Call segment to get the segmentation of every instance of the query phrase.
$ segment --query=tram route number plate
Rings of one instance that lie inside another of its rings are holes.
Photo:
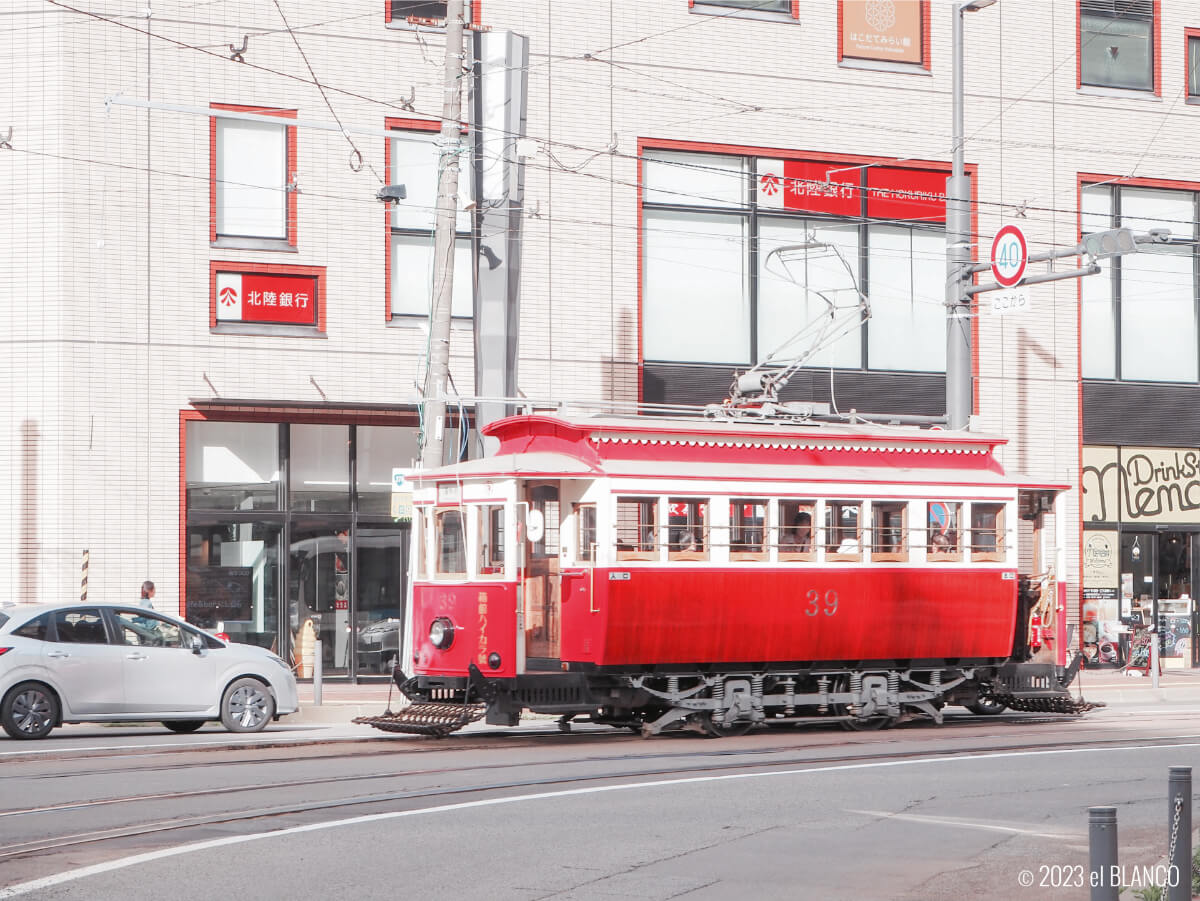
[[[631,573],[627,571],[620,572],[609,572],[608,577],[609,581],[629,581],[631,578]]]

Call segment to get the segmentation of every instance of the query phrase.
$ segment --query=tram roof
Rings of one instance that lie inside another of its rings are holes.
[[[500,440],[499,453],[413,475],[415,482],[510,477],[590,479],[612,477],[661,481],[845,483],[1016,486],[1057,491],[1069,487],[1007,474],[991,452],[1006,439],[984,434],[843,423],[804,424],[653,417],[591,417],[575,419],[534,414],[506,418],[485,426],[483,432]]]

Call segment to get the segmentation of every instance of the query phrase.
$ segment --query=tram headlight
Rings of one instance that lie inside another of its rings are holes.
[[[455,630],[451,621],[444,617],[438,617],[431,623],[429,635],[431,643],[440,650],[447,650],[453,643]]]

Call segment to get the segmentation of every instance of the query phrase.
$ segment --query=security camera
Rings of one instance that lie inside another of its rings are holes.
[[[377,199],[384,202],[396,202],[407,199],[406,186],[403,184],[387,185],[379,189],[376,195]]]

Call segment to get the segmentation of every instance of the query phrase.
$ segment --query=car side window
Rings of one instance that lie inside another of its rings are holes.
[[[133,646],[182,648],[186,647],[184,630],[175,623],[161,618],[145,610],[116,610],[114,614],[122,644]]]
[[[50,614],[44,614],[13,630],[13,634],[23,637],[46,641],[49,632]]]
[[[96,644],[108,644],[108,638],[103,619],[98,609],[77,609],[60,611],[53,613],[55,637],[58,642],[67,643]]]

